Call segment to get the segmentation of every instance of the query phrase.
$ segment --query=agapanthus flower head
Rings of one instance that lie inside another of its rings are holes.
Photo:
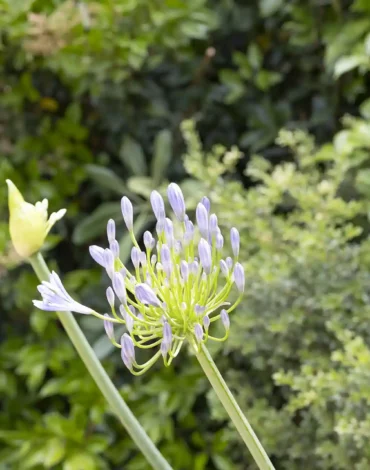
[[[9,227],[12,243],[17,253],[23,258],[27,258],[39,251],[43,244],[47,235],[54,224],[65,215],[67,209],[62,209],[55,213],[52,213],[48,219],[48,200],[46,199],[33,205],[33,204],[26,202],[20,192],[11,180],[6,180],[8,186],[9,200],[9,212],[10,214]]]
[[[65,308],[80,313],[90,313],[102,319],[108,336],[116,347],[121,348],[122,360],[131,372],[137,375],[142,374],[161,357],[167,367],[177,355],[185,341],[197,351],[207,340],[222,341],[228,338],[230,323],[229,313],[240,303],[244,289],[244,269],[238,261],[239,249],[239,234],[235,228],[231,233],[231,245],[233,257],[223,258],[224,242],[216,214],[210,214],[210,203],[208,198],[203,198],[196,208],[196,223],[191,222],[185,211],[185,203],[180,187],[172,182],[168,189],[168,198],[177,220],[176,224],[166,216],[164,202],[158,191],[153,191],[150,199],[157,222],[156,230],[157,236],[147,231],[143,237],[144,251],[140,248],[133,231],[133,207],[127,197],[122,198],[122,212],[133,243],[131,254],[132,271],[122,263],[112,245],[115,240],[115,225],[109,220],[107,230],[109,248],[105,249],[96,246],[90,247],[90,254],[96,262],[104,267],[112,283],[106,293],[107,299],[112,315],[103,315],[75,302],[61,288],[53,273],[54,286],[47,286],[52,292],[40,289],[44,302],[34,302],[39,308],[60,310]],[[135,348],[155,349],[154,355],[144,364],[137,363]],[[115,340],[113,323],[125,324],[127,330],[119,342]],[[222,326],[224,333],[220,338],[210,334],[216,321]],[[234,284],[239,295],[232,306],[227,300]]]

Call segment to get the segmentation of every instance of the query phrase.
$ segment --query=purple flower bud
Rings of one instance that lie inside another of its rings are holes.
[[[200,262],[205,272],[205,273],[210,274],[211,270],[212,262],[211,248],[208,242],[202,238],[199,243],[198,247],[198,251],[200,260]]]
[[[107,237],[110,244],[113,240],[115,240],[116,230],[115,221],[112,219],[110,219],[107,224]]]
[[[228,330],[229,330],[230,326],[230,321],[229,316],[226,310],[224,309],[222,309],[221,312],[221,320],[225,329]]]
[[[219,233],[217,233],[216,236],[216,241],[215,245],[217,250],[221,250],[223,248],[224,240],[223,236]]]
[[[220,260],[220,265],[221,271],[226,278],[229,274],[229,269],[225,261],[224,260]]]
[[[237,258],[239,254],[240,242],[240,236],[238,231],[236,228],[232,228],[230,232],[230,237],[232,249],[233,252],[235,257]]]
[[[171,344],[166,342],[163,340],[162,340],[160,348],[161,353],[164,358],[168,353],[170,349],[171,345]]]
[[[125,268],[121,268],[123,269],[120,269],[119,273],[120,271],[120,274],[124,277],[122,278],[126,278],[127,274],[127,269]]]
[[[168,187],[167,193],[169,202],[175,214],[179,221],[184,221],[185,211],[186,210],[185,205],[184,197],[182,192],[179,186],[175,183],[171,183]]]
[[[126,295],[126,291],[124,279],[120,273],[119,272],[115,272],[113,276],[113,281],[112,279],[113,284],[113,288],[118,298],[122,304],[126,304],[127,302]]]
[[[189,272],[189,267],[187,262],[183,260],[182,260],[180,264],[180,269],[181,275],[183,279],[186,282],[188,280]]]
[[[209,222],[209,229],[212,236],[216,236],[218,227],[218,220],[216,215],[214,214],[213,213],[210,217]]]
[[[134,361],[135,361],[135,350],[133,342],[130,336],[126,333],[124,333],[121,338],[121,344],[122,348],[121,353],[123,361],[128,368],[131,369]]]
[[[162,232],[163,233],[165,225],[165,218],[164,216],[159,219],[156,225],[156,231],[159,236]]]
[[[89,251],[91,256],[94,260],[96,262],[100,265],[104,267],[105,267],[104,249],[98,246],[94,245],[93,245],[89,247]]]
[[[163,244],[161,248],[161,262],[164,270],[168,278],[171,276],[172,270],[172,265],[171,254],[169,248],[166,244]]]
[[[150,231],[145,231],[143,238],[144,242],[144,244],[147,250],[151,250],[153,249],[155,244],[155,240]]]
[[[157,255],[153,254],[151,257],[151,261],[150,259],[152,265],[156,265],[155,264],[157,261]]]
[[[114,258],[119,258],[119,250],[120,252],[119,244],[117,240],[112,240],[114,241],[110,242],[110,250],[112,251]]]
[[[245,277],[244,270],[243,266],[239,263],[236,263],[234,269],[233,274],[234,272],[234,278],[235,284],[240,293],[244,292],[245,286]]]
[[[158,220],[163,219],[165,216],[165,208],[163,199],[161,195],[156,191],[152,191],[150,198],[150,200],[154,214],[157,219]]]
[[[204,333],[202,327],[199,323],[196,323],[194,326],[194,332],[196,339],[198,343],[202,341]]]
[[[203,319],[203,324],[206,332],[207,331],[208,331],[210,324],[210,319],[208,315],[205,315]]]
[[[133,207],[131,202],[125,195],[121,200],[121,209],[126,226],[130,232],[133,228]]]
[[[189,245],[189,243],[193,240],[194,236],[194,227],[193,223],[189,220],[188,220],[186,221],[185,222],[185,231],[183,239],[184,243],[185,246]]]
[[[172,248],[174,240],[174,232],[173,225],[172,221],[168,218],[166,218],[165,221],[164,229],[165,233],[166,241],[169,247]]]
[[[189,264],[189,270],[191,274],[196,275],[198,271],[199,267],[199,263],[196,261],[194,261]]]
[[[146,253],[142,252],[140,252],[139,258],[140,262],[143,267],[146,267],[147,263],[147,260]]]
[[[201,202],[205,207],[208,213],[210,212],[210,201],[207,197],[203,197],[201,201]]]
[[[170,324],[166,321],[163,326],[163,341],[168,344],[171,345],[172,341],[172,330]]]
[[[143,304],[150,305],[157,307],[160,307],[160,302],[158,298],[154,292],[148,285],[144,283],[140,283],[135,286],[135,293],[137,300]]]
[[[174,251],[176,255],[180,255],[182,251],[182,245],[181,241],[177,240],[175,243],[174,247]]]
[[[205,207],[202,203],[197,204],[196,213],[196,218],[199,230],[203,238],[208,239],[208,213]]]
[[[228,267],[230,271],[233,266],[233,261],[231,257],[227,257],[226,260],[227,267]]]
[[[205,307],[203,306],[198,305],[200,304],[196,304],[194,308],[196,315],[199,316],[203,314],[205,310]]]
[[[109,304],[112,309],[114,308],[115,298],[115,296],[112,288],[109,286],[106,291],[106,294],[107,300]]]
[[[115,271],[114,264],[114,256],[111,250],[109,249],[105,249],[104,252],[104,264],[107,273],[111,280],[113,277],[113,275]]]
[[[113,324],[112,322],[108,320],[104,320],[104,325],[105,331],[107,335],[110,340],[114,340],[114,329]],[[111,317],[107,314],[104,314],[104,317],[109,318]]]
[[[128,314],[124,308],[124,307],[122,304],[120,307],[120,311],[121,315],[124,319],[126,324],[126,327],[130,334],[132,332],[134,325],[134,320],[131,315]],[[130,311],[131,309],[131,307],[133,306],[129,306]]]
[[[135,269],[136,269],[139,267],[140,263],[140,257],[141,251],[137,247],[133,247],[131,251],[131,257],[132,263]]]

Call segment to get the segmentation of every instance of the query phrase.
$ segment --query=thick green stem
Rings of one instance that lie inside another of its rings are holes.
[[[196,354],[197,358],[212,386],[222,404],[252,455],[260,470],[274,470],[274,467],[248,421],[241,410],[220,373],[209,352],[206,347],[202,343],[200,351]]]
[[[157,470],[172,470],[170,466],[150,439],[117,390],[99,361],[84,335],[73,315],[69,312],[57,312],[58,317],[69,337],[89,372],[112,409],[142,453],[152,467]],[[40,253],[30,258],[30,262],[34,270],[40,281],[49,280],[50,272],[41,254]]]

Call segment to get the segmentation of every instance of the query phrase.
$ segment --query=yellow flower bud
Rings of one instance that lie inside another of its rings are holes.
[[[8,186],[10,219],[9,224],[10,234],[12,242],[16,251],[21,257],[26,258],[39,251],[43,244],[48,233],[55,222],[62,218],[66,212],[66,209],[62,209],[55,213],[52,213],[48,220],[48,200],[46,199],[33,205],[25,201],[22,195],[11,180],[6,180]]]

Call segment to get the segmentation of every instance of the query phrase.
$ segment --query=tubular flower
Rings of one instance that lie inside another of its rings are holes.
[[[55,222],[62,218],[67,210],[62,209],[55,213],[52,213],[48,220],[48,200],[46,199],[34,205],[25,201],[20,192],[11,180],[6,180],[8,185],[9,199],[9,211],[10,215],[9,228],[12,242],[16,251],[21,257],[26,258],[39,251],[42,246],[47,235]]]
[[[196,211],[197,224],[191,222],[187,216],[184,198],[180,188],[172,182],[168,189],[169,202],[179,223],[179,227],[166,217],[164,201],[158,191],[153,191],[151,199],[154,214],[157,220],[156,239],[149,231],[144,234],[144,251],[140,248],[133,231],[133,210],[131,202],[124,196],[121,205],[124,219],[134,245],[131,252],[131,260],[135,271],[131,274],[119,258],[118,251],[111,248],[90,247],[90,253],[93,259],[106,270],[113,286],[107,288],[107,299],[112,315],[98,313],[88,308],[84,309],[61,288],[55,274],[52,282],[39,289],[44,301],[35,303],[40,309],[51,310],[55,306],[68,308],[78,313],[89,313],[103,319],[106,333],[114,345],[121,349],[122,360],[133,374],[140,375],[147,370],[162,356],[165,366],[169,366],[187,340],[196,352],[206,340],[223,341],[227,339],[230,325],[229,314],[240,303],[244,289],[244,269],[238,261],[239,247],[239,232],[233,227],[230,236],[234,258],[223,259],[223,238],[215,215],[210,213],[210,203],[206,197],[198,205]],[[136,361],[135,348],[155,349],[154,355],[143,365]],[[109,220],[107,228],[109,247],[115,246],[115,224]],[[116,343],[113,323],[125,324],[127,331]],[[212,324],[219,320],[225,332],[222,337],[211,336]],[[239,295],[233,305],[226,301],[234,284]]]

